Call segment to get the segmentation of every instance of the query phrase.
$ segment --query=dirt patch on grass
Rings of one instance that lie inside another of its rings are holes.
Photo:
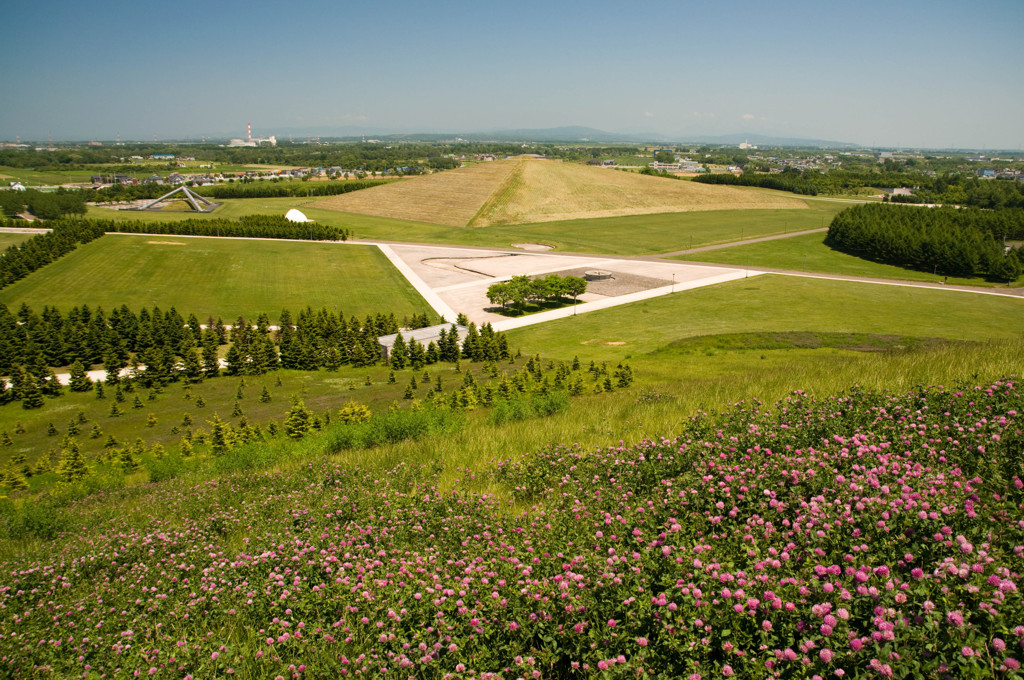
[[[513,243],[511,247],[519,248],[528,251],[546,251],[553,250],[554,247],[546,244],[536,243]]]
[[[167,245],[180,245],[182,246],[187,245],[183,242],[165,241],[151,240],[146,242],[150,244]]]

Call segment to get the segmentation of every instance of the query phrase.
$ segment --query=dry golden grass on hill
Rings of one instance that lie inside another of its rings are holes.
[[[466,226],[492,194],[516,167],[518,161],[494,161],[460,169],[419,176],[380,186],[331,197],[315,203],[313,207],[453,226]]]
[[[314,207],[455,226],[485,226],[657,213],[741,209],[806,209],[804,201],[777,194],[734,187],[707,185],[555,161],[528,159],[499,161],[418,177],[391,184],[329,198],[316,203]]]

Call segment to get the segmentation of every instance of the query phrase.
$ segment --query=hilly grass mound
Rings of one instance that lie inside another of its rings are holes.
[[[806,209],[807,205],[801,200],[780,194],[722,186],[713,186],[553,161],[519,159],[500,161],[414,178],[393,184],[334,197],[316,202],[314,207],[453,226],[492,226],[646,214],[717,210],[776,209]]]
[[[241,315],[251,320],[263,312],[275,315],[283,309],[334,308],[360,317],[385,310],[393,311],[397,317],[432,312],[430,308],[376,247],[318,243],[159,236],[110,235],[92,242],[0,291],[0,302],[14,309],[23,302],[38,310],[48,304],[64,310],[83,304],[108,310],[123,304],[135,309],[156,304],[165,309],[173,306],[183,315],[194,313],[201,319],[219,316],[229,322]]]
[[[416,177],[391,184],[333,197],[314,203],[315,207],[348,212],[461,227],[468,224],[492,195],[504,185],[521,161],[495,161],[455,170]]]
[[[720,187],[575,164],[549,161],[531,160],[520,162],[515,171],[499,192],[492,195],[470,226],[481,226],[528,223],[675,212],[785,208],[801,209],[807,207],[801,200],[779,194],[744,191],[718,191]]]

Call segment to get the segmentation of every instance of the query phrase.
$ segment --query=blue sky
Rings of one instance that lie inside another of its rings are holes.
[[[5,90],[0,102],[0,140],[27,139],[143,139],[244,134],[247,121],[261,136],[296,127],[322,131],[347,125],[407,131],[447,132],[582,125],[617,132],[653,131],[675,136],[744,133],[838,140],[876,146],[1024,149],[1024,2],[1018,0],[847,2],[816,1],[646,2],[339,2],[135,2],[24,2],[5,11],[0,38]]]

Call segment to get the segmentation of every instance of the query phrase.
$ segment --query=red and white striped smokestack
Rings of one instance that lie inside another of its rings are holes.
[[[251,123],[247,123],[248,135],[248,142],[252,142],[251,131]]]

